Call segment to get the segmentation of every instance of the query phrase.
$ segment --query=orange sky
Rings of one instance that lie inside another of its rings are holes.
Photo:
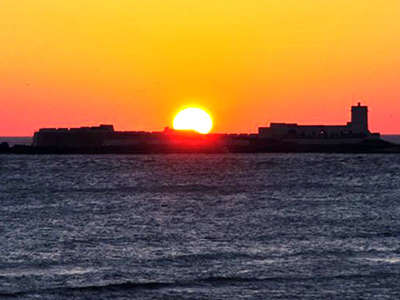
[[[360,100],[370,106],[370,126],[372,130],[387,133],[400,133],[400,0],[301,0],[115,0],[111,1],[91,0],[0,0],[0,136],[30,135],[40,127],[65,127],[113,123],[118,130],[162,130],[163,126],[171,125],[173,116],[179,108],[191,103],[205,107],[212,113],[214,120],[214,132],[255,132],[258,126],[277,121],[308,123],[344,124],[350,117],[350,105]]]

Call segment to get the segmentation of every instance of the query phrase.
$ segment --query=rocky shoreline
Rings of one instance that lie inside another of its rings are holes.
[[[327,145],[322,144],[306,145],[270,140],[255,140],[248,145],[238,146],[240,145],[221,146],[209,144],[204,146],[195,145],[177,146],[151,146],[147,145],[125,146],[82,147],[77,148],[57,147],[37,147],[26,145],[16,145],[10,146],[6,143],[0,143],[0,154],[85,154],[89,155],[94,154],[160,154],[183,153],[400,153],[400,145],[381,140],[371,141],[367,141],[357,144]]]

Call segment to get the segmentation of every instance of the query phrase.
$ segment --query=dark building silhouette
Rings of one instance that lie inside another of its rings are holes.
[[[44,128],[34,133],[33,144],[33,149],[46,149],[50,152],[58,152],[75,153],[81,149],[85,149],[86,153],[140,153],[179,152],[183,151],[196,152],[206,151],[211,152],[243,152],[294,151],[332,151],[337,152],[345,150],[350,151],[357,149],[361,151],[368,151],[372,148],[381,147],[389,147],[380,138],[379,133],[371,133],[368,128],[368,107],[359,104],[351,108],[351,121],[344,125],[303,125],[283,123],[271,123],[269,127],[260,127],[257,134],[201,134],[188,130],[174,130],[167,127],[164,131],[153,132],[135,131],[115,131],[113,125],[107,125],[103,124],[99,126],[74,128]]]
[[[359,143],[366,139],[379,139],[381,134],[375,133],[371,133],[368,128],[368,107],[358,103],[358,105],[351,108],[351,121],[344,125],[303,125],[283,123],[271,123],[269,127],[259,127],[259,137],[263,139],[275,139],[300,143],[317,143],[324,144]]]

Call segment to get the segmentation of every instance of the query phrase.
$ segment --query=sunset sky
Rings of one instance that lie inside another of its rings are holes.
[[[173,117],[180,108],[191,104],[207,108],[214,120],[214,132],[255,132],[258,126],[280,121],[316,124],[344,124],[350,119],[350,106],[360,100],[370,107],[370,129],[384,133],[400,133],[400,0],[395,0],[228,0],[0,0],[0,136],[28,136],[41,127],[67,127],[113,123],[118,130],[162,130],[164,126],[171,126]]]

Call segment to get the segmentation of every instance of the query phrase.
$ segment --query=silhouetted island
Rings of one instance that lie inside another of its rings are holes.
[[[0,153],[33,154],[117,154],[140,153],[248,153],[271,152],[314,152],[337,153],[400,153],[400,145],[393,144],[381,139],[379,133],[371,133],[368,128],[368,107],[359,104],[351,108],[351,121],[344,125],[333,126],[329,125],[303,125],[283,123],[271,123],[269,127],[260,127],[257,134],[201,134],[191,131],[174,130],[167,127],[164,131],[158,132],[130,131],[115,131],[113,125],[102,125],[93,127],[67,128],[43,128],[34,134],[32,146],[15,145],[11,147],[3,143],[0,147]]]

